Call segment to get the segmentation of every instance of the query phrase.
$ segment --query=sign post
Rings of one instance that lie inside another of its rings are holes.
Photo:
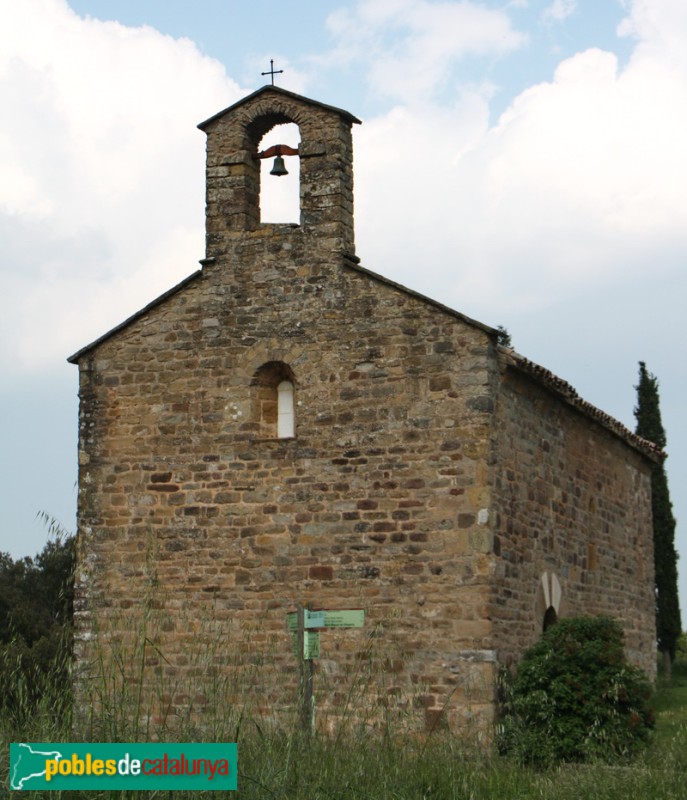
[[[314,669],[314,664],[308,648],[306,653],[306,645],[311,634],[305,628],[305,623],[309,608],[299,604],[297,608],[297,648],[300,667],[301,701],[300,717],[301,727],[304,732],[310,735],[314,733],[315,716],[313,687]]]
[[[328,628],[362,628],[364,623],[364,609],[326,609],[312,610],[309,604],[303,606],[299,604],[296,612],[287,613],[287,629],[294,634],[295,646],[295,653],[299,663],[301,704],[299,717],[302,730],[311,736],[315,731],[314,668],[313,660],[319,657],[319,631]]]

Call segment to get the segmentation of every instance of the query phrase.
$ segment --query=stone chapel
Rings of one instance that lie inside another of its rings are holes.
[[[622,622],[629,659],[654,677],[655,649],[650,466],[662,453],[583,399],[564,381],[498,342],[498,331],[361,265],[354,246],[352,128],[360,120],[343,110],[267,85],[198,125],[207,136],[206,253],[199,270],[69,359],[79,367],[80,397],[77,608],[77,659],[83,674],[94,668],[94,642],[128,644],[148,607],[159,615],[141,680],[183,687],[184,677],[243,670],[250,679],[226,703],[252,701],[255,712],[273,718],[297,704],[300,665],[285,621],[299,605],[319,609],[364,609],[364,626],[321,631],[313,681],[318,723],[346,707],[399,709],[416,728],[487,726],[493,718],[497,669],[512,662],[561,616],[607,613]],[[292,225],[260,222],[261,155],[300,161],[300,222]],[[284,122],[298,125],[299,147],[259,152],[263,135]],[[189,694],[172,688],[156,700],[177,712]],[[368,682],[362,698],[348,688],[364,673]],[[198,669],[198,649],[212,662]],[[213,702],[198,691],[195,703]]]

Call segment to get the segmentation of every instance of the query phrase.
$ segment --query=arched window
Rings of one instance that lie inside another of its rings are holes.
[[[261,366],[255,373],[252,381],[253,403],[253,419],[259,438],[291,438],[295,436],[295,383],[293,373],[289,366],[283,362],[271,361]]]
[[[536,614],[537,618],[542,620],[542,632],[545,632],[548,628],[557,623],[562,599],[562,589],[557,574],[546,571],[541,574],[540,579],[541,591],[537,605],[538,607]],[[543,618],[541,615],[543,609]]]

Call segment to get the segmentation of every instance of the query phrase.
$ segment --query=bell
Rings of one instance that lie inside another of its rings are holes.
[[[287,175],[288,173],[287,169],[286,169],[283,157],[278,154],[275,158],[273,167],[271,171],[270,170],[270,175],[281,176]]]

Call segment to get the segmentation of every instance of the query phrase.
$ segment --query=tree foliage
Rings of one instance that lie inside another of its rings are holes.
[[[562,762],[580,762],[597,759],[609,762],[626,760],[645,745],[655,720],[649,705],[651,686],[642,672],[626,662],[622,627],[612,618],[600,617],[578,617],[560,621],[548,629],[540,640],[524,654],[512,683],[506,688],[504,708],[505,714],[498,741],[501,749],[523,762],[542,767]]]
[[[512,339],[511,335],[507,329],[503,326],[499,325],[497,328],[498,333],[497,338],[498,344],[504,347],[508,348],[512,348]]]
[[[652,466],[651,478],[655,576],[657,637],[659,650],[669,654],[671,661],[675,656],[676,647],[681,631],[681,617],[679,603],[677,573],[677,554],[674,543],[676,522],[673,515],[664,465],[660,463]],[[658,379],[648,371],[644,362],[639,362],[639,382],[637,386],[637,405],[634,411],[637,434],[665,449],[667,442],[661,418]]]
[[[73,613],[73,581],[75,550],[74,537],[57,530],[57,534],[35,558],[28,557],[14,561],[7,553],[0,553],[0,707],[7,711],[28,713],[40,699],[42,688],[48,679],[63,678],[67,684]]]

